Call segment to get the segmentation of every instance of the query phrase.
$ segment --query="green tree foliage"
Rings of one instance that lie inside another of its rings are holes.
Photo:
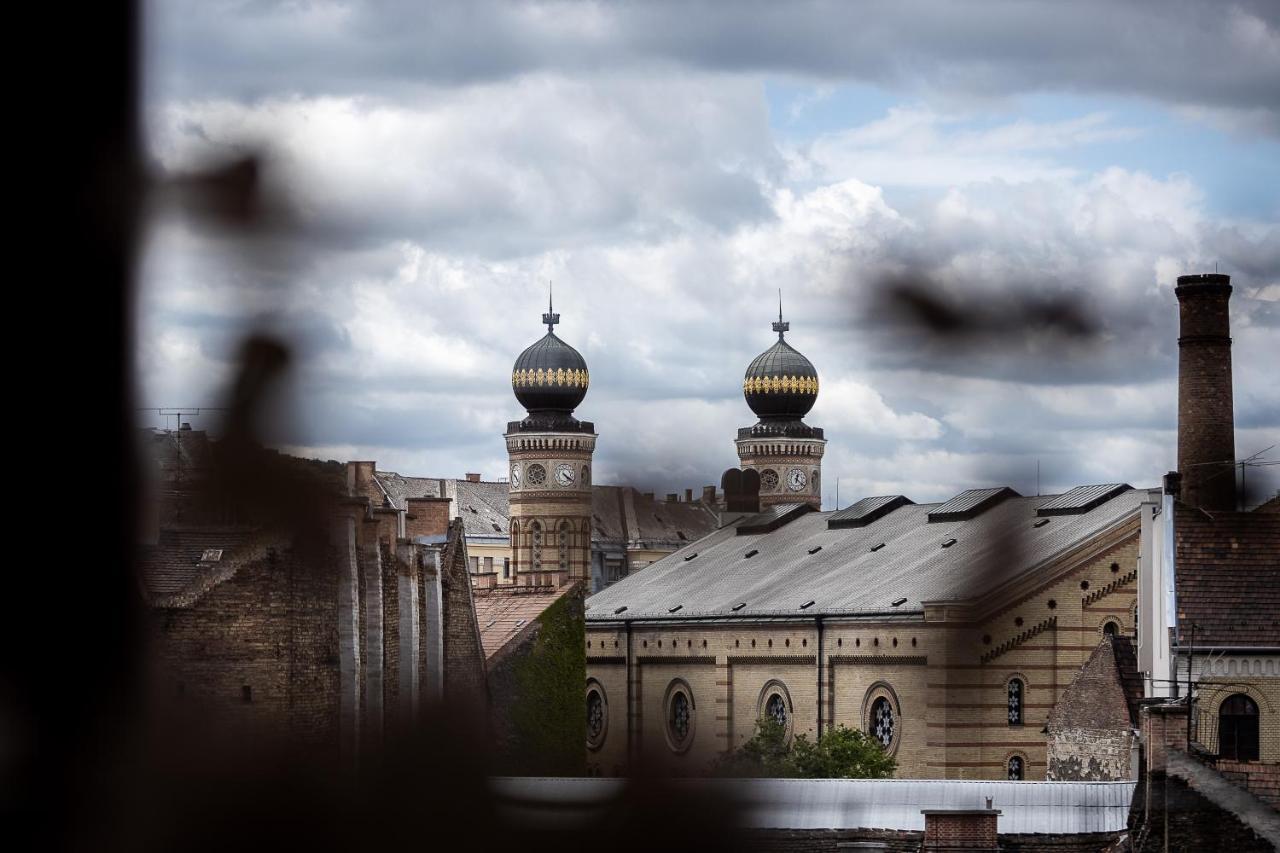
[[[585,680],[585,630],[580,595],[568,594],[552,605],[539,617],[540,629],[533,649],[515,662],[516,696],[510,711],[514,752],[514,772],[543,775],[582,775],[585,766],[586,710],[583,687]]]
[[[813,743],[803,734],[796,736],[787,744],[785,726],[773,719],[767,717],[758,721],[753,737],[736,750],[719,759],[714,768],[717,775],[737,777],[812,778],[889,778],[897,768],[895,759],[883,751],[879,744],[859,730],[838,726]]]

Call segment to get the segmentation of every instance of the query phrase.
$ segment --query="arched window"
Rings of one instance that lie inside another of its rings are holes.
[[[1007,778],[1012,781],[1022,781],[1025,776],[1025,759],[1019,755],[1013,755],[1008,759],[1007,766]]]
[[[521,545],[519,522],[513,520],[510,525],[510,534],[511,552],[510,565],[513,573],[518,574],[518,567],[519,563],[518,559],[519,549]]]
[[[1225,699],[1219,709],[1219,756],[1224,759],[1240,761],[1259,760],[1259,710],[1257,705],[1248,695],[1236,694]]]
[[[533,521],[531,525],[532,570],[536,571],[541,569],[542,533],[542,527],[539,521]]]
[[[1013,726],[1021,726],[1024,721],[1024,682],[1020,679],[1014,678],[1009,680],[1007,687],[1007,707],[1008,725]]]
[[[1104,624],[1103,629],[1104,635],[1113,637],[1117,636],[1119,630],[1119,626],[1117,622],[1113,620],[1109,620]]]
[[[568,521],[563,521],[559,524],[558,533],[559,561],[559,569],[562,571],[567,571],[569,567],[569,549],[570,527]]]

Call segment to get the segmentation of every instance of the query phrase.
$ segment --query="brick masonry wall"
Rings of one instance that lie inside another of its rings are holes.
[[[474,606],[461,519],[455,519],[450,525],[451,532],[456,531],[441,557],[441,564],[444,612],[444,655],[445,671],[444,686],[446,701],[463,708],[471,708],[482,714],[488,706],[488,694],[485,676],[485,661]]]
[[[336,573],[331,565],[302,560],[290,549],[240,567],[235,576],[212,589],[191,607],[153,609],[150,620],[150,636],[160,701],[184,703],[210,715],[219,723],[248,738],[294,739],[298,742],[336,749],[338,706],[337,650]]]
[[[1218,760],[1213,765],[1222,776],[1238,786],[1246,789],[1275,809],[1280,810],[1280,765],[1258,762],[1245,762]]]
[[[1129,731],[1106,731],[1073,728],[1055,732],[1049,739],[1047,757],[1047,776],[1054,781],[1118,781],[1131,779],[1131,750],[1134,740]]]

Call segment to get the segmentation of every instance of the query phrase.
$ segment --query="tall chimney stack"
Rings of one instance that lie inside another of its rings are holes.
[[[1182,498],[1185,503],[1208,510],[1228,511],[1236,509],[1234,427],[1230,330],[1228,304],[1232,290],[1228,274],[1180,275],[1175,291],[1180,307],[1178,410],[1178,471],[1182,476]]]

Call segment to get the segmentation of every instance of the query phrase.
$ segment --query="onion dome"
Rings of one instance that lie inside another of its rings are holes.
[[[773,330],[778,333],[778,342],[752,360],[746,371],[743,386],[746,403],[762,421],[798,421],[808,413],[816,401],[818,390],[818,374],[812,363],[784,340],[784,333],[789,330],[789,323],[783,321],[780,304],[778,321],[773,324]]]
[[[549,299],[549,311],[542,316],[542,322],[548,326],[548,333],[521,353],[515,362],[512,375],[512,385],[516,398],[530,414],[548,414],[569,415],[583,400],[587,391],[589,378],[586,362],[577,351],[554,334],[554,327],[559,321],[559,314],[554,313]]]

